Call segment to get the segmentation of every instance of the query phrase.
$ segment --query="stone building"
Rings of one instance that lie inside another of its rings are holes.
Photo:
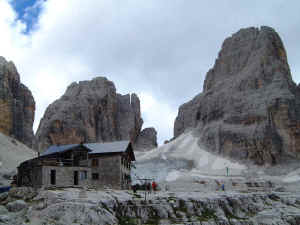
[[[131,179],[130,175],[131,167],[131,162],[135,160],[135,158],[131,143],[128,141],[117,141],[119,142],[101,143],[77,144],[55,146],[57,145],[49,147],[41,156],[24,162],[19,165],[18,170],[17,182],[18,186],[30,186],[38,188],[43,187],[70,187],[74,186],[100,188],[127,189],[130,187]]]

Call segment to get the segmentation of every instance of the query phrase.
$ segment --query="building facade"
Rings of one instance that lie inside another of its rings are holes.
[[[75,187],[103,188],[124,189],[129,189],[131,184],[131,179],[130,175],[131,169],[131,162],[135,160],[134,153],[130,141],[118,141],[120,142],[101,143],[81,144],[54,146],[49,147],[41,156],[21,163],[18,170],[17,182],[18,186],[31,186],[36,188],[47,187]]]

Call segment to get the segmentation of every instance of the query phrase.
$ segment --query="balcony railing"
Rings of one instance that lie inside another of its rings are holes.
[[[45,166],[54,166],[71,167],[88,167],[88,160],[75,161],[71,159],[56,159],[47,158],[43,159],[40,159],[38,163],[38,165]]]

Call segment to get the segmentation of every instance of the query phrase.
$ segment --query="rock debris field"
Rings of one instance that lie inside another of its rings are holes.
[[[299,193],[284,192],[248,192],[248,193],[220,191],[207,193],[199,192],[183,192],[159,191],[155,193],[147,194],[145,200],[143,191],[138,191],[136,194],[131,191],[123,191],[107,190],[103,191],[78,189],[74,188],[50,190],[42,190],[37,192],[30,188],[16,188],[0,195],[0,224],[10,224],[19,225],[30,224],[34,225],[47,224],[64,225],[68,224],[72,225],[121,224],[171,224],[228,225],[232,224],[243,225],[296,225],[300,224],[300,197]]]

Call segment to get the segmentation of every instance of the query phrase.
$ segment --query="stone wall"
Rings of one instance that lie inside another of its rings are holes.
[[[43,166],[43,185],[44,187],[48,187],[53,186],[51,183],[51,177],[50,179],[51,170],[55,170],[56,172],[56,185],[54,185],[55,186],[60,187],[75,186],[74,183],[74,171],[78,171],[79,172],[78,177],[78,186],[85,187],[89,186],[91,178],[91,169],[86,167],[70,167],[50,166]],[[80,177],[80,172],[86,171],[87,173],[87,179],[81,180]]]
[[[78,186],[89,186],[91,178],[91,169],[86,167],[74,167],[52,166],[45,166],[39,165],[38,161],[35,160],[19,167],[18,170],[18,186],[31,186],[36,188],[45,187],[49,187],[53,186],[60,187],[74,186],[74,171],[79,171],[78,178]],[[51,170],[56,170],[56,184],[54,185],[51,184]],[[87,171],[87,179],[80,179],[80,171]]]
[[[124,154],[121,158],[120,169],[121,187],[123,189],[130,189],[131,185],[131,162],[130,158],[128,154]]]
[[[126,153],[123,157],[120,153],[118,154],[113,154],[105,155],[101,154],[95,155],[89,155],[89,159],[80,161],[79,166],[59,166],[58,164],[44,161],[40,158],[29,160],[21,164],[18,168],[18,186],[30,186],[39,188],[42,187],[62,187],[75,186],[101,188],[128,189],[130,188],[130,174],[131,164],[129,156]],[[55,170],[55,185],[51,184],[51,170]],[[78,185],[74,185],[74,172],[78,170]],[[86,179],[82,179],[82,171],[86,171],[87,175]],[[98,161],[97,166],[93,165],[93,159]],[[96,179],[93,174],[98,174]]]
[[[120,172],[121,156],[119,155],[108,155],[102,156],[93,155],[88,157],[90,157],[89,164],[90,169],[91,167],[91,174],[95,173],[99,174],[99,179],[94,181],[91,177],[91,183],[93,187],[98,188],[106,188],[121,189],[121,179]],[[98,166],[92,166],[92,160],[97,158],[98,162]]]
[[[18,178],[17,183],[18,181],[18,186],[31,186],[36,188],[40,188],[42,186],[43,174],[43,170],[42,166],[38,166],[33,164],[34,163],[31,163],[26,165],[18,168]]]

